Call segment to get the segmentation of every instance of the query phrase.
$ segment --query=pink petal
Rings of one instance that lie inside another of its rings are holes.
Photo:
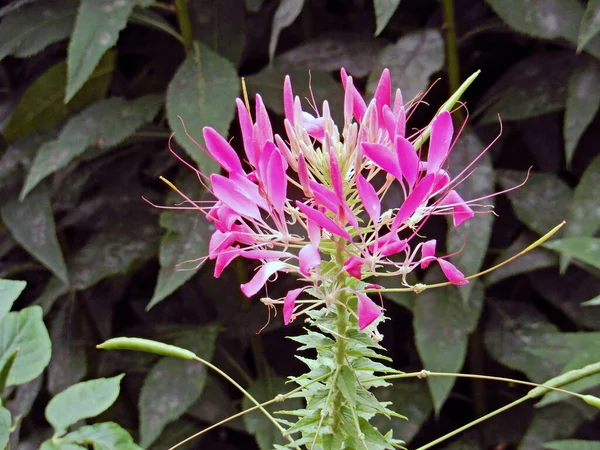
[[[374,253],[376,249],[379,254],[384,257],[399,253],[408,247],[408,243],[407,240],[401,240],[395,231],[391,231],[385,235],[378,238],[375,243],[371,244],[368,248],[370,252]]]
[[[270,209],[268,204],[264,197],[261,194],[259,188],[255,183],[250,180],[248,176],[244,175],[240,175],[232,174],[229,179],[237,186],[237,190],[243,195],[250,201],[254,203],[260,208],[270,213]]]
[[[249,298],[257,293],[265,284],[272,275],[278,271],[286,267],[286,264],[280,261],[273,261],[263,264],[262,266],[257,272],[251,280],[247,283],[241,285],[241,289],[245,296]]]
[[[309,185],[315,199],[318,203],[326,208],[336,215],[340,207],[340,204],[337,198],[335,193],[330,189],[314,181],[310,181]]]
[[[389,106],[384,106],[382,109],[382,117],[380,118],[380,122],[385,128],[388,133],[390,140],[393,140],[395,136],[395,118]]]
[[[353,240],[349,233],[331,219],[321,212],[316,210],[305,204],[296,200],[296,204],[300,211],[306,215],[306,217],[312,220],[317,223],[320,227],[330,231],[330,232],[350,241]]]
[[[321,261],[319,250],[311,244],[307,244],[301,249],[299,253],[299,270],[304,276],[309,277],[310,275],[310,270],[320,265]]]
[[[474,217],[474,212],[455,190],[451,190],[448,194],[440,203],[440,205],[448,205],[453,207],[453,223],[455,227],[459,226],[464,222]]]
[[[289,120],[292,125],[294,125],[294,120],[293,103],[294,101],[292,89],[291,82],[289,75],[285,75],[283,91],[284,99],[284,107],[285,117]]]
[[[304,128],[308,134],[310,136],[322,142],[325,134],[324,127],[324,120],[322,117],[314,118],[310,113],[303,112]]]
[[[439,169],[435,175],[436,175],[436,177],[432,191],[433,192],[438,192],[444,188],[448,185],[450,181],[450,177],[447,171],[443,170],[444,169]]]
[[[256,219],[260,219],[260,213],[255,203],[249,200],[249,198],[239,191],[239,185],[229,179],[217,174],[214,174],[210,177],[214,194],[216,197],[239,214]]]
[[[284,324],[287,325],[289,324],[292,318],[295,305],[295,302],[297,298],[304,290],[308,288],[308,286],[304,287],[291,290],[287,293],[284,299],[283,313],[284,319]]]
[[[262,100],[261,96],[257,94],[256,97],[256,124],[258,127],[257,141],[258,139],[259,148],[262,148],[266,142],[275,140],[274,139],[271,125],[266,108]]]
[[[389,70],[386,67],[383,71],[376,89],[374,95],[377,105],[378,116],[382,119],[382,110],[384,106],[390,106],[391,100],[391,79]]]
[[[275,140],[277,147],[279,151],[283,157],[283,166],[285,171],[290,163],[293,164],[294,170],[296,166],[295,157],[287,145],[279,135],[275,135]]]
[[[362,278],[362,270],[363,262],[357,257],[353,255],[348,259],[344,263],[344,268],[348,274],[359,280],[363,279]]]
[[[379,317],[382,313],[381,308],[377,305],[366,295],[362,293],[356,293],[358,301],[357,309],[358,321],[359,329],[362,330],[368,326]]]
[[[437,259],[437,261],[441,267],[442,271],[446,277],[452,284],[457,285],[464,285],[469,283],[469,281],[464,279],[465,277],[463,273],[459,270],[451,263],[443,259]]]
[[[239,255],[238,246],[230,249],[226,251],[221,253],[217,256],[215,264],[214,277],[219,278],[224,269]]]
[[[223,137],[210,127],[204,127],[203,134],[208,150],[213,157],[227,172],[232,173],[243,174],[244,172],[242,168],[240,160],[235,151]]]
[[[451,115],[448,111],[444,111],[437,116],[432,123],[432,127],[429,150],[427,161],[427,173],[436,173],[441,167],[448,155],[452,139],[453,131],[453,127]]]
[[[308,231],[309,239],[312,245],[318,248],[320,243],[321,235],[321,229],[316,222],[312,220],[307,218],[307,227]]]
[[[224,233],[217,230],[211,235],[209,243],[209,249],[208,254],[210,259],[214,259],[220,253],[225,249],[229,247],[236,240],[234,234],[230,232]]]
[[[336,196],[340,204],[344,204],[344,190],[343,181],[338,159],[336,153],[333,148],[330,147],[329,158],[330,177],[332,186]]]
[[[246,259],[259,260],[266,260],[279,259],[293,257],[294,255],[288,252],[272,250],[255,249],[253,250],[243,250],[238,254]]]
[[[383,170],[389,173],[399,180],[401,180],[402,176],[401,170],[396,158],[392,151],[383,145],[374,143],[363,143],[362,147],[364,154]]]
[[[361,201],[367,213],[375,225],[379,220],[381,212],[381,204],[376,192],[372,185],[360,174],[357,176],[357,190]]]
[[[412,189],[418,177],[419,167],[419,157],[412,144],[406,139],[398,135],[395,139],[395,144],[394,146],[399,165],[402,173],[410,188]]]
[[[421,249],[421,255],[422,257],[420,266],[422,270],[423,269],[427,268],[432,261],[435,260],[436,242],[435,238],[422,244]]]
[[[282,216],[287,194],[287,181],[284,167],[282,157],[279,152],[276,151],[271,154],[267,169],[267,178],[266,183],[268,194],[275,210]]]
[[[349,95],[352,101],[352,112],[355,117],[360,124],[362,120],[367,107],[364,100],[358,91],[355,87],[353,83],[352,77],[347,76],[345,71],[346,70],[342,69],[342,82],[346,91],[347,95]]]
[[[236,102],[241,132],[246,156],[247,156],[248,160],[252,166],[256,167],[258,156],[254,141],[253,140],[253,126],[250,114],[242,100],[238,98]]]
[[[310,187],[310,177],[307,165],[304,157],[302,153],[299,153],[298,158],[298,177],[304,192],[307,197],[313,197],[312,189]]]
[[[394,232],[407,220],[412,216],[419,206],[425,205],[429,197],[433,183],[435,179],[435,174],[428,174],[419,182],[414,190],[407,197],[400,208],[395,218],[391,228]]]

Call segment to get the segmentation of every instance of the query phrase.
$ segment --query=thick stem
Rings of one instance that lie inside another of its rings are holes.
[[[186,0],[175,0],[175,7],[179,24],[181,35],[186,52],[190,50],[193,39],[192,28],[189,12]]]

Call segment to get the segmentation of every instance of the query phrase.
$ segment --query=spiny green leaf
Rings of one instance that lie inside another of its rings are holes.
[[[31,56],[39,52],[52,43],[65,39],[70,35],[74,23],[77,3],[75,0],[64,0],[60,2],[42,2],[21,8],[4,18],[0,24],[0,61],[7,55],[12,55],[23,58]]]
[[[95,70],[74,98],[67,105],[63,101],[63,92],[66,86],[67,68],[66,61],[62,61],[51,67],[32,83],[27,89],[14,109],[11,117],[3,132],[5,137],[9,141],[13,141],[25,136],[34,131],[50,129],[61,123],[70,115],[78,112],[84,107],[105,97],[114,68],[115,53],[110,51],[103,56]]]
[[[166,105],[169,124],[175,135],[175,139],[186,151],[192,158],[202,172],[208,175],[219,170],[219,165],[187,137],[179,116],[190,134],[199,144],[203,146],[202,127],[211,126],[222,135],[226,136],[231,122],[234,116],[235,100],[238,90],[238,81],[235,68],[229,61],[202,44],[194,43],[187,59],[181,64],[170,83],[167,90]]]
[[[101,378],[79,383],[70,387],[53,397],[48,404],[45,410],[45,417],[55,430],[56,434],[60,435],[64,434],[69,426],[82,419],[94,417],[98,415],[110,407],[118,397],[120,389],[120,382],[124,375],[119,375],[111,378]]]
[[[269,45],[269,58],[272,62],[274,56],[280,34],[282,30],[292,24],[300,14],[304,5],[304,0],[281,0],[274,15],[271,30],[271,35]]]
[[[10,310],[14,302],[19,296],[26,286],[27,282],[23,281],[10,280],[0,279],[0,318],[4,317]]]
[[[142,125],[153,119],[162,103],[162,98],[158,95],[149,95],[132,101],[128,101],[120,98],[113,98],[95,103],[70,119],[62,130],[57,139],[45,143],[39,150],[28,175],[21,194],[22,199],[46,176],[64,167],[75,158],[80,155],[89,147],[95,145],[101,148],[110,148],[117,145],[132,134]]]
[[[387,24],[400,4],[400,0],[373,0],[375,12],[376,23],[377,27],[374,35],[379,35],[384,29]]]
[[[589,0],[580,24],[577,46],[577,51],[579,52],[584,49],[584,48],[590,40],[600,32],[600,0]]]
[[[580,260],[600,270],[600,238],[588,237],[568,237],[562,239],[550,241],[542,245],[545,247],[554,250],[569,257],[572,257]]]
[[[69,283],[67,269],[59,242],[56,236],[56,231],[50,196],[45,186],[40,186],[23,200],[12,199],[0,208],[2,218],[16,241],[51,271],[64,283]]]
[[[565,154],[567,165],[570,166],[574,154],[578,143],[584,132],[594,118],[600,106],[600,63],[591,57],[584,57],[579,59],[569,79],[567,91],[566,108],[563,133],[565,141]]]
[[[84,426],[64,436],[61,441],[77,444],[86,445],[90,445],[97,450],[143,450],[139,446],[135,444],[132,437],[127,431],[117,424],[112,422],[105,422],[92,425]]]
[[[117,42],[119,32],[125,27],[128,18],[136,2],[132,0],[81,0],[74,29],[70,41],[68,55],[68,78],[65,99],[67,103],[82,86],[91,74],[105,52]]]

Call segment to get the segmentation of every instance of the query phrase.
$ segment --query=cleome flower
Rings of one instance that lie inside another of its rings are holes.
[[[451,215],[455,228],[474,217],[475,200],[465,201],[457,190],[470,167],[453,180],[447,169],[447,160],[453,145],[454,131],[451,115],[446,111],[439,112],[426,129],[409,136],[406,131],[406,120],[412,108],[404,105],[400,89],[392,95],[390,72],[383,70],[373,98],[366,102],[355,87],[352,78],[342,68],[341,77],[345,89],[344,123],[339,126],[333,121],[327,100],[317,115],[303,111],[299,97],[294,96],[289,76],[284,82],[285,137],[274,134],[266,108],[260,96],[256,95],[254,119],[247,104],[238,98],[237,106],[244,153],[243,162],[228,141],[208,126],[203,131],[207,153],[222,167],[222,174],[197,174],[216,200],[205,206],[187,199],[215,225],[206,259],[215,260],[214,274],[217,278],[234,259],[241,258],[257,261],[259,265],[255,275],[240,288],[247,298],[256,295],[273,276],[280,272],[296,275],[306,285],[289,291],[283,299],[262,299],[267,305],[282,304],[285,324],[309,310],[338,303],[339,293],[344,292],[356,297],[356,315],[360,329],[367,327],[383,312],[364,292],[365,280],[374,276],[399,276],[404,286],[418,292],[424,285],[410,285],[407,275],[419,267],[424,269],[432,263],[438,264],[449,282],[456,285],[466,284],[465,275],[449,261],[449,255],[436,255],[436,241],[423,239],[418,232],[428,218],[434,215]],[[382,209],[382,201],[393,184],[398,186],[405,199],[387,212]],[[423,145],[425,133],[430,134],[427,152]]]

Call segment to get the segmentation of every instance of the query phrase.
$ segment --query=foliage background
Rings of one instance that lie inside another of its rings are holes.
[[[440,219],[426,231],[445,243],[448,252],[464,248],[454,261],[469,274],[519,251],[562,220],[569,222],[554,242],[460,290],[453,288],[388,298],[384,343],[399,369],[473,372],[543,381],[567,369],[600,360],[600,306],[580,306],[599,294],[600,159],[598,155],[600,88],[600,2],[571,0],[371,0],[164,0],[16,0],[0,9],[0,121],[3,137],[0,164],[0,278],[25,279],[29,285],[15,306],[42,305],[52,341],[52,358],[44,375],[5,394],[8,407],[24,416],[11,437],[12,448],[33,449],[51,432],[42,412],[51,397],[78,381],[124,373],[119,400],[100,419],[116,421],[132,432],[143,448],[162,449],[241,408],[240,395],[196,364],[141,354],[101,353],[94,346],[112,336],[141,336],[185,346],[220,366],[263,400],[283,390],[284,376],[300,373],[303,364],[294,359],[296,345],[283,337],[300,332],[301,322],[284,328],[278,316],[258,335],[268,319],[266,308],[255,299],[243,299],[238,285],[250,276],[252,267],[239,264],[213,280],[211,264],[181,272],[176,264],[205,255],[210,228],[198,213],[152,209],[141,197],[162,205],[179,201],[157,177],[168,177],[193,198],[203,198],[197,179],[167,149],[168,136],[175,130],[174,150],[207,173],[216,167],[184,134],[179,115],[192,136],[201,141],[201,127],[210,125],[240,143],[233,102],[240,93],[239,76],[244,76],[251,93],[260,92],[281,132],[283,75],[290,73],[296,93],[308,97],[309,72],[316,102],[328,99],[339,116],[343,98],[338,72],[343,65],[368,94],[383,67],[390,67],[394,83],[408,100],[435,83],[408,125],[424,126],[448,94],[476,69],[483,71],[464,97],[470,118],[451,156],[451,171],[457,173],[499,133],[498,113],[502,119],[503,133],[459,191],[466,199],[519,184],[533,166],[527,185],[494,201],[499,218],[484,214],[455,231]],[[383,393],[409,421],[383,423],[414,448],[524,394],[520,386],[447,379],[400,381]],[[523,406],[453,440],[445,449],[536,449],[551,441],[582,439],[600,441],[600,419],[592,408],[558,398],[546,398],[544,407]],[[277,434],[259,415],[249,415],[190,444],[187,448],[235,449],[270,448]],[[282,276],[273,288],[275,297],[294,285]],[[582,387],[598,395],[598,376]],[[569,443],[561,442],[547,448],[567,449]]]

